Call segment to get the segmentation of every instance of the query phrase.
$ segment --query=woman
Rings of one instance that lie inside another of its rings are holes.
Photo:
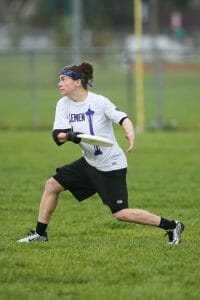
[[[51,215],[57,205],[59,194],[65,190],[69,190],[79,202],[84,200],[97,192],[105,205],[109,207],[114,217],[121,221],[125,221],[140,224],[156,226],[166,230],[169,238],[169,244],[175,245],[179,243],[182,231],[184,230],[184,226],[180,221],[169,220],[140,209],[134,209],[128,208],[128,197],[126,181],[127,162],[126,157],[115,138],[112,125],[112,121],[121,125],[125,131],[125,135],[129,142],[127,153],[130,154],[134,148],[135,144],[135,138],[133,126],[126,113],[121,111],[108,99],[100,95],[90,92],[88,88],[93,80],[93,65],[87,62],[80,63],[82,64],[66,66],[60,74],[58,86],[63,97],[58,101],[56,109],[53,131],[53,138],[57,145],[61,145],[69,141],[80,145],[83,152],[83,157],[69,164],[57,169],[55,175],[47,180],[40,205],[38,220],[35,231],[31,231],[25,238],[18,240],[18,242],[47,241],[47,227],[49,223]],[[81,138],[77,136],[79,132],[87,134],[98,135],[112,140],[114,144],[111,148],[101,147],[86,144],[81,142]]]

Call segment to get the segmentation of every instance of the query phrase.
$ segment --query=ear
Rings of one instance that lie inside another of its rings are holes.
[[[75,80],[75,83],[77,87],[80,87],[82,85],[81,80],[82,79],[79,79]]]

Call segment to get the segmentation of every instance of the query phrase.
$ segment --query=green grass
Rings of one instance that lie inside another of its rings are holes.
[[[31,128],[29,127],[51,128],[54,116],[55,106],[57,101],[60,97],[57,87],[58,77],[58,72],[63,65],[70,63],[70,54],[64,55],[55,52],[50,54],[45,53],[32,55],[27,53],[20,53],[0,55],[1,72],[0,77],[0,128]],[[200,103],[200,91],[199,87],[200,77],[200,72],[179,72],[166,72],[162,74],[163,80],[163,88],[162,92],[163,102],[163,122],[165,126],[175,123],[179,129],[200,129],[200,121],[199,117]],[[94,63],[95,70],[94,75],[94,85],[92,91],[102,94],[108,97],[123,110],[127,111],[132,119],[136,122],[137,115],[135,101],[134,69],[128,80],[127,71],[122,62],[122,55],[115,55],[111,53],[106,55],[95,54],[90,54],[90,57],[83,57]],[[152,72],[145,72],[144,77],[145,124],[148,128],[156,119],[157,103],[157,98],[155,74]]]
[[[69,143],[59,148],[53,144],[49,131],[0,131],[0,140],[1,157],[0,166],[0,233],[1,237],[0,250],[0,299],[54,299],[129,300],[136,299],[155,300],[176,299],[185,300],[192,299],[196,300],[199,296],[200,268],[199,257],[200,253],[199,224],[199,197],[200,193],[199,178],[199,170],[200,160],[199,153],[200,137],[198,132],[145,133],[137,136],[137,146],[135,151],[128,159],[129,164],[128,181],[130,206],[146,209],[164,217],[182,219],[186,226],[182,244],[177,247],[168,247],[163,231],[156,228],[119,222],[114,219],[110,213],[108,208],[102,205],[100,199],[95,196],[80,204],[67,192],[62,194],[57,208],[54,214],[49,227],[49,243],[21,245],[14,243],[17,239],[23,237],[29,229],[34,227],[37,219],[38,207],[45,180],[54,173],[56,167],[79,157],[80,152],[78,147]],[[125,149],[127,144],[122,131],[116,131],[121,146]]]
[[[95,196],[80,204],[68,193],[63,193],[49,227],[49,243],[20,245],[14,242],[25,235],[30,229],[35,227],[40,199],[46,179],[54,173],[57,166],[70,162],[79,157],[80,151],[77,146],[70,144],[58,148],[53,142],[50,133],[54,117],[56,101],[60,97],[56,87],[59,67],[70,62],[70,58],[53,53],[33,56],[24,54],[0,56],[1,71],[0,78],[0,149],[1,153],[0,168],[0,299],[7,300],[48,299],[91,300],[130,300],[134,299],[157,300],[173,299],[187,300],[199,298],[200,266],[199,260],[200,250],[199,227],[200,163],[199,151],[200,139],[199,133],[200,125],[199,113],[200,107],[199,73],[175,72],[163,74],[164,83],[163,96],[163,118],[165,125],[176,120],[179,130],[171,132],[147,132],[137,136],[136,150],[128,159],[129,167],[128,177],[129,199],[130,206],[146,209],[164,217],[183,220],[186,226],[183,236],[183,243],[177,247],[169,247],[163,231],[155,228],[124,223],[114,220],[107,207],[103,206],[99,198]],[[127,72],[121,62],[121,56],[103,56],[90,54],[86,59],[95,62],[95,80],[94,91],[106,95],[131,116],[136,124],[135,96],[133,83],[131,102],[128,102]],[[145,73],[145,110],[146,128],[156,118],[156,102],[155,73]],[[122,148],[128,147],[121,131],[117,129],[116,133]],[[33,127],[47,128],[48,131],[34,131]]]

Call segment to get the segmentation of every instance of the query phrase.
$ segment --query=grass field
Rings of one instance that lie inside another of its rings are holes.
[[[58,73],[61,67],[69,62],[68,55],[64,60],[60,62],[55,54],[37,54],[33,56],[21,53],[21,54],[0,55],[1,74],[0,75],[0,128],[30,128],[36,126],[42,128],[51,128],[53,120],[56,102],[60,96],[56,87],[58,82]],[[200,130],[200,121],[199,117],[200,105],[200,91],[199,87],[200,77],[200,72],[184,70],[178,71],[176,69],[169,72],[160,73],[163,79],[162,97],[163,105],[162,113],[164,126],[174,122],[179,129],[191,129]],[[123,110],[127,111],[132,119],[136,122],[136,114],[134,76],[134,70],[129,74],[122,62],[122,54],[117,56],[110,54],[101,58],[93,57],[84,57],[94,63],[95,70],[94,75],[94,85],[92,91],[102,94],[102,93],[113,101]],[[152,70],[144,73],[145,124],[147,128],[156,119],[157,103],[157,98],[155,73]]]
[[[51,132],[56,102],[59,97],[56,87],[58,70],[63,63],[57,61],[58,57],[46,54],[33,56],[22,54],[0,56],[1,71],[0,78],[0,213],[0,300],[50,300],[56,299],[79,300],[169,300],[199,300],[200,264],[199,259],[200,253],[199,222],[200,200],[200,158],[199,154],[200,142],[200,120],[199,116],[200,106],[200,72],[167,72],[163,74],[163,123],[177,122],[177,130],[159,132],[147,131],[136,137],[136,149],[132,155],[128,157],[128,182],[130,206],[146,209],[164,217],[180,219],[185,223],[186,227],[181,244],[177,247],[169,247],[163,231],[156,228],[123,223],[115,220],[110,213],[108,208],[102,205],[100,199],[96,196],[80,204],[68,193],[63,193],[49,227],[49,242],[24,245],[16,244],[16,240],[23,237],[29,230],[35,227],[40,199],[46,179],[54,173],[57,166],[70,162],[80,156],[79,147],[69,143],[59,148],[52,141]],[[127,71],[120,61],[121,55],[98,59],[96,67],[94,91],[109,97],[122,109],[128,112],[135,122],[136,113],[134,95],[134,83],[127,76]],[[145,75],[145,110],[146,128],[156,117],[156,99],[155,74],[148,71]],[[127,147],[122,130],[117,127],[116,134],[123,149]],[[132,91],[129,90],[127,84],[132,82]],[[94,56],[87,60],[97,61]]]
[[[27,231],[35,226],[40,196],[46,179],[54,173],[55,167],[71,161],[80,155],[78,147],[70,144],[57,148],[51,140],[50,131],[0,131],[0,147],[1,151],[0,172],[1,181],[0,192],[0,218],[1,222],[0,231],[1,236],[0,251],[0,299],[45,299],[59,299],[124,300],[141,299],[150,300],[174,299],[187,300],[199,298],[200,266],[199,257],[200,253],[199,222],[200,196],[199,175],[199,168],[200,162],[199,151],[200,139],[199,132],[183,132],[153,133],[147,132],[137,137],[137,146],[135,152],[128,158],[129,164],[128,181],[130,206],[144,208],[157,214],[171,218],[177,218],[183,221],[186,227],[182,240],[182,244],[177,247],[169,247],[163,231],[156,228],[117,222],[113,219],[107,207],[103,206],[97,195],[90,199],[80,204],[73,199],[69,193],[63,193],[49,228],[49,243],[20,245],[14,242],[23,236]],[[121,146],[125,149],[127,145],[121,130],[116,131]]]

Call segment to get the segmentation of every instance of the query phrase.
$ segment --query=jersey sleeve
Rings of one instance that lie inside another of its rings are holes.
[[[121,111],[118,107],[108,99],[105,98],[105,115],[110,119],[116,123],[119,124],[122,119],[127,117],[127,114],[126,113]]]
[[[67,105],[64,103],[63,103],[62,99],[58,101],[56,108],[55,117],[53,127],[53,129],[70,129],[71,127],[69,121]]]

